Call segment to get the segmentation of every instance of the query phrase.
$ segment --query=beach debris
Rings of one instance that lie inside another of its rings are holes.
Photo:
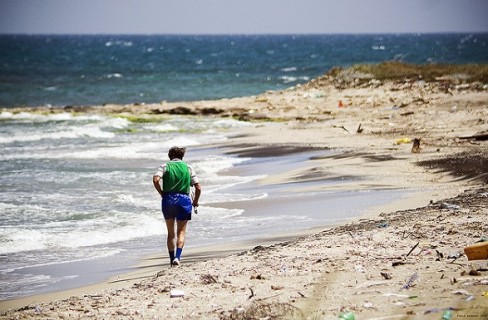
[[[415,285],[414,282],[418,280],[418,273],[416,272],[415,271],[406,283],[402,288],[404,289],[408,289],[414,286]]]
[[[353,313],[349,311],[345,312],[343,312],[339,314],[338,319],[347,320],[355,320],[355,317]]]
[[[458,137],[460,138],[458,139],[467,140],[484,141],[488,140],[488,133],[483,133],[485,134],[480,134],[469,136]]]
[[[389,293],[384,293],[383,296],[388,297],[404,298],[408,298],[410,299],[411,297],[415,297],[417,296],[412,296],[401,294],[393,293],[387,292]]]
[[[450,204],[446,202],[442,202],[440,205],[440,208],[443,209],[453,210],[455,211],[460,210],[460,206],[458,205]]]
[[[461,257],[461,254],[460,253],[456,251],[453,251],[449,253],[447,257],[449,259],[455,259],[452,261],[454,261]]]
[[[365,268],[360,264],[356,264],[354,267],[355,271],[360,273],[364,273],[365,272]]]
[[[436,257],[437,255],[436,260],[436,261],[440,261],[444,258],[444,254],[436,249],[435,252],[436,250]]]
[[[440,309],[438,308],[429,309],[424,312],[425,315],[428,314],[434,313],[443,312],[443,318],[440,319],[444,319],[444,314],[446,314],[446,312],[450,312],[452,318],[452,311],[456,311],[460,309],[449,307],[447,308]],[[447,318],[445,319],[449,319],[451,318]]]
[[[421,139],[419,138],[414,138],[413,143],[413,145],[411,151],[413,153],[420,153],[421,149],[420,144]]]
[[[463,289],[461,289],[457,290],[451,291],[452,294],[459,295],[464,295],[468,296],[471,295],[469,292]]]
[[[158,289],[158,293],[166,293],[171,291],[170,287],[168,286],[166,286],[166,287]]]
[[[407,144],[411,142],[411,139],[407,137],[405,137],[403,138],[397,139],[394,144],[397,145],[403,144]]]
[[[465,301],[471,301],[475,299],[476,298],[472,295],[471,295],[467,297],[466,296]]]
[[[419,244],[421,242],[417,242],[411,249],[407,254],[406,256],[408,257],[415,249]]]
[[[250,299],[254,297],[255,296],[254,292],[252,288],[249,288],[250,292],[251,290],[251,295],[247,297],[249,298],[247,299]]]
[[[460,289],[462,290],[457,290],[450,292],[456,295],[461,295],[465,297],[464,301],[471,301],[475,299],[473,295],[467,291]]]
[[[391,274],[384,272],[380,272],[380,273],[383,277],[384,279],[388,280],[392,279],[392,278]]]
[[[464,248],[464,252],[469,260],[479,260],[488,259],[488,241],[483,241],[485,242],[479,242]]]
[[[232,320],[251,319],[287,319],[291,318],[296,319],[302,319],[303,315],[302,311],[298,308],[288,303],[265,303],[261,301],[254,301],[249,307],[245,308],[241,306],[238,307],[229,312],[229,311],[221,313],[219,319],[227,320],[234,319]]]
[[[480,272],[475,269],[471,269],[469,272],[469,275],[474,276],[480,276],[481,274]]]
[[[386,222],[382,222],[384,223],[380,223],[376,225],[378,228],[384,228],[388,227],[388,223]]]
[[[38,314],[42,313],[42,308],[38,305],[36,305],[35,308],[35,313]]]
[[[346,106],[341,99],[340,101],[339,99],[338,103],[338,107],[341,108],[347,107]]]
[[[357,134],[358,132],[358,134],[363,132],[363,128],[361,128],[361,123],[360,123],[356,131]]]
[[[393,263],[392,261],[392,266],[395,267],[400,265],[404,265],[408,263],[407,262],[401,261],[394,261]]]
[[[201,275],[200,277],[200,281],[201,279],[202,283],[207,284],[217,283],[217,281],[212,275],[208,274],[204,275]]]
[[[451,310],[447,310],[443,313],[442,320],[448,320],[452,319],[453,312]]]
[[[415,113],[413,111],[410,111],[402,113],[399,115],[403,116],[407,116],[412,115]]]
[[[183,290],[173,289],[171,290],[170,291],[170,297],[173,298],[180,297],[184,297],[185,295],[184,291]]]
[[[277,290],[275,291],[282,290],[285,288],[282,286],[276,286],[272,285],[271,288],[273,290]]]

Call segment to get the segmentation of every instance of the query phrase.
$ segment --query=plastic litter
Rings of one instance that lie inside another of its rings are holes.
[[[396,145],[405,144],[407,144],[411,142],[411,139],[406,137],[398,139],[395,142]]]
[[[351,312],[342,312],[344,313],[340,313],[338,319],[349,320],[355,320],[355,317],[353,313]]]
[[[452,319],[453,312],[450,310],[448,310],[443,313],[442,320],[448,320]]]
[[[472,245],[468,246],[464,248],[464,251],[469,261],[470,260],[481,260],[488,259],[488,242],[479,242]]]
[[[406,289],[408,289],[414,285],[414,283],[418,278],[418,274],[416,271],[409,279],[406,284],[401,288]]]
[[[447,202],[442,202],[440,206],[441,209],[458,210],[460,210],[460,206],[452,204],[446,203]]]
[[[170,297],[173,298],[179,297],[183,297],[185,294],[183,290],[172,289],[171,291],[170,289]]]

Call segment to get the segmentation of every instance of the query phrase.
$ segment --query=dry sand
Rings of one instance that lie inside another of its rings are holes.
[[[371,209],[367,215],[343,225],[328,227],[288,240],[250,244],[232,248],[206,248],[194,253],[195,258],[176,268],[168,268],[161,259],[149,258],[132,274],[122,275],[103,284],[56,294],[33,297],[0,303],[3,319],[76,319],[337,319],[342,312],[352,312],[356,319],[440,319],[451,310],[453,318],[488,319],[488,268],[486,259],[469,261],[463,251],[465,247],[488,237],[488,147],[482,134],[488,133],[488,92],[486,87],[437,83],[411,82],[399,83],[372,81],[366,84],[345,86],[329,79],[318,79],[308,85],[251,97],[195,102],[116,106],[66,108],[73,111],[142,114],[176,114],[232,117],[261,122],[257,128],[245,130],[231,138],[224,147],[237,154],[247,155],[267,153],[293,152],[298,148],[328,148],[338,152],[333,155],[309,159],[298,169],[267,177],[259,182],[265,185],[295,181],[319,181],[344,176],[361,176],[361,181],[342,186],[348,189],[402,188],[419,191],[388,206]],[[421,152],[411,153],[413,138],[421,139]],[[171,297],[172,290],[182,290],[183,297]],[[315,182],[315,188],[330,188]],[[220,258],[209,252],[222,252]]]

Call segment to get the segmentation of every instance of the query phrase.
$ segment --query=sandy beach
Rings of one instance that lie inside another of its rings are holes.
[[[345,190],[406,189],[409,194],[386,206],[371,208],[366,214],[343,225],[329,226],[301,234],[237,245],[189,250],[188,257],[179,268],[169,268],[164,257],[148,257],[131,273],[118,276],[98,285],[45,295],[0,302],[0,318],[5,319],[295,319],[336,319],[341,315],[357,319],[441,319],[444,315],[453,318],[488,319],[488,259],[468,260],[463,248],[488,239],[488,141],[488,88],[479,83],[464,84],[454,79],[435,82],[415,81],[378,81],[358,82],[324,76],[304,85],[281,91],[267,92],[257,96],[207,101],[151,104],[29,109],[39,112],[123,113],[148,117],[159,114],[233,118],[260,123],[257,127],[242,130],[219,147],[236,156],[278,156],[295,152],[330,150],[335,152],[308,158],[296,169],[267,176],[258,182],[265,186],[294,182],[297,190],[340,188]],[[321,182],[347,176],[359,177],[352,182],[338,186]],[[414,139],[420,139],[420,148],[412,150]],[[252,210],[253,204],[248,204],[245,210]]]

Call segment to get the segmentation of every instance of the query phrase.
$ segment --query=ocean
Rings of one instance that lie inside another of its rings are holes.
[[[332,67],[393,60],[417,63],[487,63],[488,34],[409,35],[189,36],[0,36],[0,107],[4,108],[0,115],[0,300],[70,288],[101,280],[120,271],[122,265],[135,264],[140,257],[155,253],[166,254],[165,229],[158,196],[152,185],[152,176],[160,163],[166,160],[168,147],[179,144],[188,147],[186,160],[194,166],[204,187],[200,208],[189,226],[187,246],[200,246],[258,239],[263,236],[307,229],[339,222],[361,214],[365,208],[390,202],[405,194],[406,190],[385,190],[297,193],[293,196],[309,206],[305,213],[286,203],[286,185],[262,187],[256,182],[270,172],[263,172],[263,163],[275,170],[290,169],[314,155],[321,156],[331,151],[322,150],[272,157],[239,157],[213,146],[224,143],[240,129],[255,124],[228,119],[155,116],[147,118],[59,113],[55,114],[13,113],[8,108],[27,106],[103,105],[107,103],[144,103],[227,98],[258,94],[267,90],[280,89],[303,83],[326,72]],[[247,211],[232,203],[255,202],[260,204]],[[340,184],[348,180],[323,183]]]
[[[414,34],[354,35],[208,36],[125,36],[121,35],[105,36],[54,36],[0,35],[0,107],[51,105],[51,106],[120,104],[228,98],[253,95],[269,90],[281,89],[305,82],[325,73],[333,67],[393,60],[422,64],[429,63],[488,63],[488,33],[478,34]]]

